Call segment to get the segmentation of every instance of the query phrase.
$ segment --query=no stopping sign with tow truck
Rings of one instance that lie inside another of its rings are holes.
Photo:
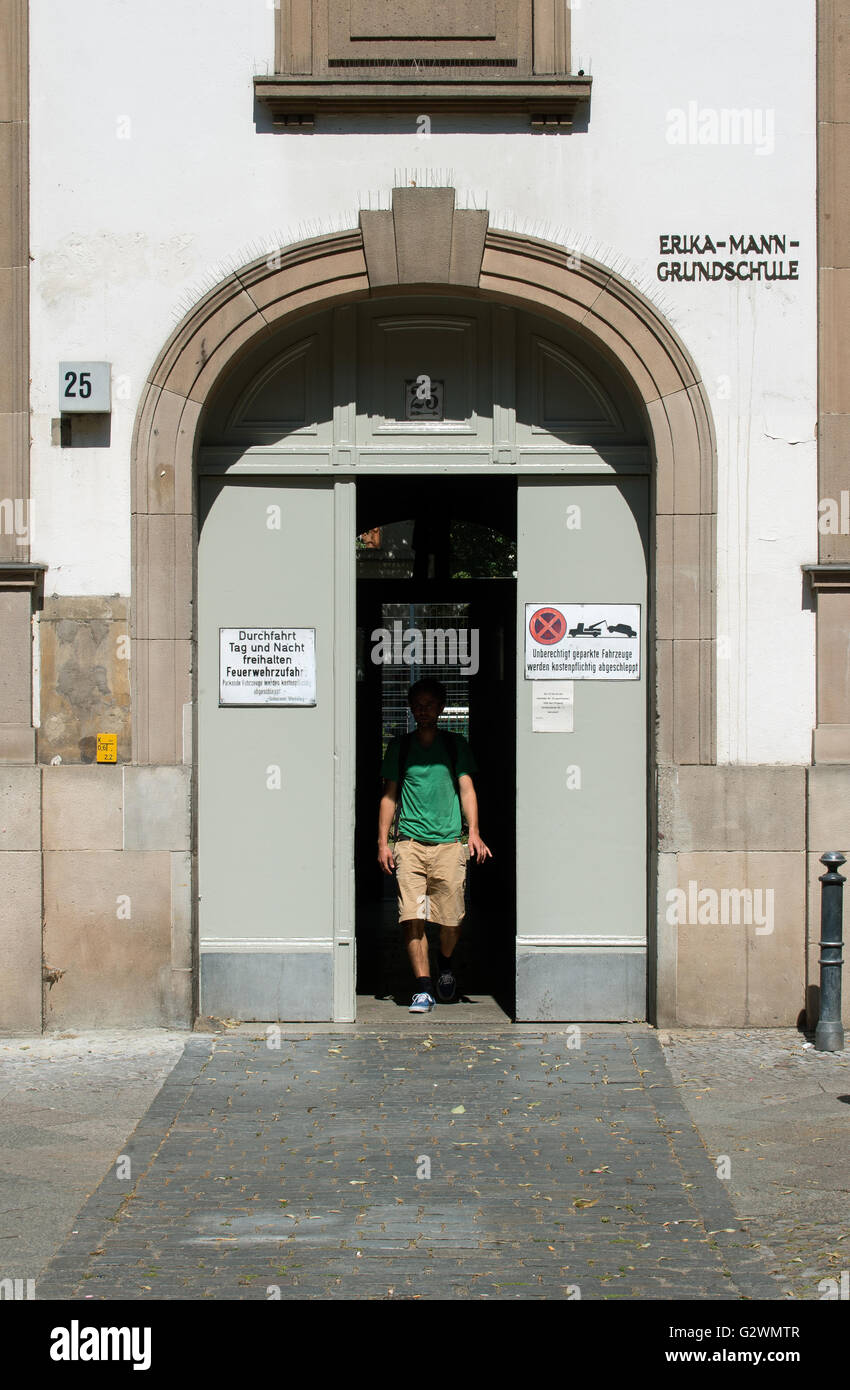
[[[526,603],[525,608],[525,678],[532,680],[640,680],[641,606],[637,604],[575,604],[559,603]]]

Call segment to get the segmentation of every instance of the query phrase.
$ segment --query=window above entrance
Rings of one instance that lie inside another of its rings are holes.
[[[261,341],[237,363],[208,406],[203,432],[204,464],[272,469],[275,458],[286,459],[288,467],[404,470],[527,466],[546,467],[574,457],[575,466],[643,470],[648,465],[643,420],[626,386],[600,354],[575,334],[541,318],[508,307],[460,296],[419,295],[382,297],[303,318]]]
[[[385,297],[304,318],[262,341],[243,358],[208,406],[203,445],[231,450],[232,461],[257,450],[281,450],[302,465],[344,463],[351,467],[484,466],[490,463],[545,463],[572,449],[593,449],[612,467],[625,460],[624,450],[642,450],[646,438],[636,405],[608,363],[577,336],[535,316],[478,300],[432,295]]]
[[[570,11],[567,0],[432,0],[426,5],[417,0],[277,0],[275,74],[254,78],[256,94],[281,128],[310,129],[317,113],[355,111],[410,112],[419,127],[436,111],[484,110],[528,113],[533,128],[570,127],[578,104],[589,101],[591,78],[570,73]]]
[[[393,521],[371,527],[356,537],[357,577],[363,579],[430,579],[445,580],[491,578],[514,578],[516,571],[516,540],[484,524],[424,511],[418,520]]]

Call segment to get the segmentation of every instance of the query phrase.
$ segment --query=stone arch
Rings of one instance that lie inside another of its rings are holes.
[[[372,295],[460,288],[568,323],[606,354],[643,402],[653,457],[655,670],[653,759],[656,765],[715,762],[715,595],[716,451],[708,399],[690,354],[655,306],[619,275],[597,262],[531,236],[489,228],[487,212],[456,210],[453,189],[395,189],[392,210],[361,213],[359,228],[308,240],[256,260],[224,279],[190,311],[165,345],[145,385],[134,430],[132,488],[133,562],[133,760],[143,764],[170,764],[184,761],[184,708],[191,703],[194,612],[194,467],[201,414],[217,383],[243,348],[269,334],[280,320]]]

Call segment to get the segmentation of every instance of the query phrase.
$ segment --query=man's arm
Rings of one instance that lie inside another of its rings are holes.
[[[395,866],[393,855],[388,843],[389,832],[392,825],[397,803],[398,785],[397,781],[385,780],[384,789],[379,808],[378,843],[378,861],[383,871],[388,875],[393,873]]]
[[[475,858],[478,863],[484,862],[487,857],[492,857],[491,852],[480,837],[478,827],[478,804],[472,777],[468,774],[461,774],[458,779],[459,793],[464,814],[469,830],[468,838],[470,858]]]

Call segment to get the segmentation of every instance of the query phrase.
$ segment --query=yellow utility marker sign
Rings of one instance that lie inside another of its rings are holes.
[[[117,763],[117,734],[97,734],[97,748],[96,759],[98,763]]]

